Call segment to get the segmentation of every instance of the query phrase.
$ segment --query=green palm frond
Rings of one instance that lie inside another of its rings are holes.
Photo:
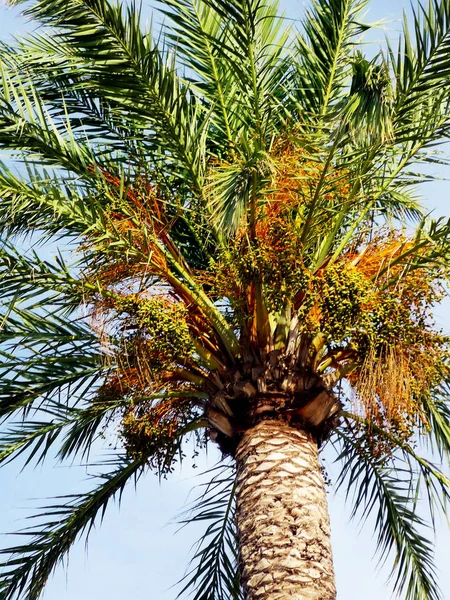
[[[235,477],[234,470],[228,465],[217,467],[210,472],[212,476],[210,481],[202,486],[204,489],[200,495],[185,512],[180,523],[186,526],[195,523],[203,523],[207,525],[204,533],[196,546],[194,555],[191,561],[192,568],[179,583],[184,586],[177,597],[182,597],[186,592],[190,592],[194,600],[201,600],[205,598],[213,598],[217,600],[243,600],[242,591],[240,587],[239,580],[236,531],[234,518],[235,506]]]
[[[450,393],[448,381],[445,381],[441,389],[424,403],[424,410],[425,416],[430,425],[425,440],[433,451],[436,451],[441,460],[450,457]]]
[[[10,344],[16,347],[19,343],[25,355],[19,356],[2,349],[0,356],[0,369],[2,376],[2,383],[0,389],[0,415],[4,416],[22,410],[26,415],[32,407],[63,394],[70,394],[73,399],[81,396],[96,383],[106,370],[100,355],[96,350],[96,342],[88,332],[72,324],[68,326],[66,318],[43,313],[37,314],[30,311],[20,311],[17,318],[10,318],[8,326],[4,328],[0,334],[0,341],[5,344]]]
[[[126,153],[134,165],[142,167],[144,162],[142,152],[143,130],[136,129],[131,135],[133,125],[130,121],[125,128],[123,120],[116,118],[110,105],[106,99],[98,99],[86,89],[76,85],[72,77],[64,68],[67,58],[71,53],[62,40],[55,40],[50,36],[35,34],[21,41],[19,48],[14,49],[5,45],[0,46],[0,54],[4,69],[8,74],[10,86],[22,87],[30,96],[31,92],[38,99],[46,115],[51,115],[52,124],[64,138],[70,131],[79,144],[87,146],[94,143],[102,144],[101,157],[113,156],[120,163],[120,157]],[[46,68],[51,62],[53,69]],[[70,126],[66,125],[70,117]],[[20,147],[21,152],[26,148]],[[52,159],[56,161],[56,154]]]
[[[404,17],[403,33],[399,40],[397,51],[388,43],[391,68],[395,76],[394,110],[393,121],[396,141],[405,145],[405,151],[416,153],[418,148],[432,147],[442,142],[443,138],[448,136],[449,126],[448,115],[449,111],[448,92],[450,64],[448,60],[448,50],[450,46],[450,8],[447,1],[431,0],[427,5],[419,3],[417,9],[413,10],[412,33],[408,24],[408,20]]]
[[[450,8],[447,2],[441,2],[437,0],[431,0],[427,5],[419,3],[417,9],[413,11],[412,35],[405,15],[402,34],[397,52],[390,46],[391,59],[394,70],[396,85],[396,108],[399,121],[413,115],[413,111],[419,109],[421,104],[426,105],[429,95],[437,94],[447,87],[450,70],[450,63],[448,59],[448,53],[450,46]]]
[[[443,501],[449,498],[449,487],[444,475],[424,460],[419,463],[419,479],[412,480],[413,472],[410,460],[416,458],[413,450],[399,444],[399,448],[407,458],[386,458],[381,451],[378,456],[372,435],[368,428],[359,426],[356,420],[354,427],[336,430],[340,447],[338,460],[342,462],[342,468],[337,481],[337,488],[345,486],[347,498],[352,501],[352,516],[360,515],[363,520],[367,519],[370,513],[375,515],[374,529],[377,540],[377,549],[380,554],[380,560],[386,561],[391,552],[395,552],[395,562],[391,575],[394,579],[394,591],[405,594],[406,600],[436,600],[441,597],[433,561],[433,545],[425,535],[426,523],[417,512],[417,485],[423,477],[430,498],[435,498],[436,493],[443,495]]]
[[[28,542],[0,551],[3,555],[7,554],[11,557],[0,565],[5,569],[0,586],[0,592],[4,600],[12,600],[17,597],[26,600],[35,600],[39,597],[48,578],[59,563],[64,559],[73,543],[84,534],[88,536],[96,521],[101,521],[108,506],[113,499],[120,498],[125,487],[129,481],[137,481],[145,469],[145,460],[131,461],[119,458],[106,464],[111,472],[95,477],[100,482],[93,490],[83,494],[60,497],[59,503],[43,507],[42,512],[34,517],[39,523],[19,533],[28,538]]]
[[[367,4],[367,0],[317,0],[307,12],[303,25],[304,32],[297,37],[295,49],[300,58],[297,64],[297,72],[299,91],[306,101],[306,118],[315,121],[320,120],[333,115],[337,102],[342,101],[343,96],[351,74],[350,58],[357,42],[357,37],[368,27],[357,22],[362,11]]]
[[[6,303],[2,308],[0,332],[0,369],[1,373],[0,394],[0,412],[3,416],[12,414],[19,409],[28,412],[31,407],[35,407],[64,393],[72,395],[74,403],[77,396],[94,385],[106,370],[105,362],[101,355],[97,336],[82,320],[72,318],[83,294],[83,288],[69,272],[67,267],[60,257],[59,264],[51,265],[35,256],[28,259],[11,250],[4,248],[0,251],[0,279]],[[64,294],[70,299],[64,302]]]
[[[226,231],[229,235],[233,235],[246,220],[248,212],[254,210],[262,195],[270,167],[267,160],[267,155],[262,148],[256,144],[252,147],[247,147],[249,155],[240,160],[230,164],[225,164],[222,168],[218,168],[211,178],[208,191],[209,193],[212,219],[217,225],[218,229]]]
[[[235,103],[240,114],[241,127],[245,127],[248,134],[253,128],[257,137],[261,138],[272,133],[276,120],[272,119],[274,105],[273,96],[282,79],[284,70],[279,68],[284,64],[282,59],[283,47],[288,38],[288,33],[277,13],[278,5],[277,1],[249,0],[242,2],[238,0],[227,1],[223,0],[214,1],[206,0],[207,4],[215,11],[226,29],[226,36],[224,40],[216,40],[214,44],[221,60],[233,73],[233,82],[237,86]]]
[[[345,112],[345,116],[352,131],[352,136],[358,143],[358,138],[363,140],[362,144],[367,144],[367,138],[373,138],[387,143],[393,138],[392,111],[393,107],[391,83],[388,64],[380,54],[370,61],[366,60],[360,52],[357,52],[352,61],[352,79],[349,97]],[[365,133],[361,135],[362,128]]]
[[[39,406],[38,412],[43,421],[29,420],[25,423],[8,421],[7,427],[0,437],[0,463],[6,463],[16,459],[20,455],[25,455],[24,467],[33,462],[38,464],[44,461],[56,447],[58,456],[62,459],[81,457],[87,458],[94,442],[103,434],[115,412],[119,412],[123,407],[123,402],[112,402],[100,404],[87,405],[83,408],[76,406],[69,406],[66,401],[47,400],[44,405]]]
[[[2,434],[0,441],[0,463],[7,463],[22,454],[28,452],[24,465],[26,466],[35,459],[37,464],[43,461],[49,449],[55,442],[62,429],[68,422],[40,421],[32,421],[25,424],[17,423],[12,423]],[[48,412],[51,415],[50,409]]]
[[[49,304],[57,304],[65,294],[64,304],[69,311],[70,303],[69,297],[73,302],[74,309],[79,306],[83,293],[87,291],[86,282],[76,278],[74,274],[77,269],[77,265],[68,265],[61,252],[57,251],[54,262],[42,259],[36,251],[30,250],[26,254],[5,241],[0,248],[0,280],[2,288],[2,298],[7,301],[20,299],[21,303],[30,302],[45,294],[45,301]]]
[[[221,50],[221,46],[226,43],[228,35],[228,29],[220,15],[209,3],[203,0],[171,0],[162,3],[162,10],[169,18],[172,25],[168,30],[168,39],[172,41],[179,57],[187,68],[193,70],[201,79],[200,81],[192,80],[191,85],[198,88],[201,95],[210,106],[214,106],[218,102],[220,108],[212,113],[211,117],[218,128],[221,136],[225,136],[228,146],[234,146],[234,136],[241,126],[241,117],[235,104],[237,89],[237,85],[234,79],[234,71],[230,62]]]
[[[61,175],[52,176],[49,172],[38,170],[30,166],[27,179],[13,174],[6,166],[2,164],[2,172],[0,176],[0,227],[3,234],[10,235],[18,235],[29,234],[35,231],[43,231],[50,236],[61,234],[76,236],[90,229],[93,223],[98,223],[100,219],[98,203],[92,197],[86,198],[78,186],[72,185],[70,181],[64,180]]]
[[[12,64],[9,58],[0,57],[1,94],[0,107],[0,147],[8,151],[17,151],[28,156],[32,160],[66,169],[82,176],[87,174],[87,166],[95,163],[93,152],[82,140],[75,140],[70,123],[67,117],[62,119],[53,118],[28,76],[21,73],[18,65]]]
[[[417,228],[415,237],[410,246],[401,250],[396,258],[391,261],[389,268],[387,265],[381,269],[378,275],[381,276],[389,272],[389,269],[397,264],[402,264],[404,267],[403,273],[405,274],[424,267],[437,271],[445,269],[450,250],[450,219],[442,218],[437,220],[427,219],[423,219]],[[399,275],[393,275],[384,286],[387,287],[394,285],[399,279]]]
[[[375,438],[370,439],[371,435],[376,434],[381,444],[388,443],[393,449],[392,464],[395,464],[395,458],[400,457],[405,466],[405,469],[409,469],[416,484],[416,488],[427,492],[427,504],[434,527],[434,508],[445,509],[446,504],[450,498],[450,479],[441,471],[439,467],[423,456],[419,455],[419,450],[411,443],[402,439],[394,434],[367,422],[367,420],[349,411],[342,411],[342,416],[351,424],[352,434],[363,434],[366,438],[363,443],[373,444]],[[420,446],[428,443],[427,438],[431,433],[425,428],[419,439]],[[389,465],[389,458],[385,463]]]
[[[58,33],[51,34],[54,41],[61,39],[63,47],[55,49],[56,55],[43,55],[47,48],[39,55],[36,44],[32,46],[28,61],[23,46],[22,51],[22,69],[37,70],[39,76],[50,71],[67,90],[75,90],[80,86],[100,102],[104,100],[118,121],[123,120],[123,125],[144,130],[146,143],[157,151],[160,147],[160,158],[171,156],[185,176],[189,176],[197,191],[201,190],[203,164],[201,159],[204,136],[203,132],[205,120],[193,97],[177,77],[173,58],[164,56],[153,43],[151,32],[143,31],[140,24],[140,11],[134,6],[111,5],[102,0],[81,2],[75,0],[69,7],[66,3],[38,2],[26,9],[25,13],[45,24],[56,28]],[[54,68],[62,48],[66,58],[70,56],[71,60],[54,73]]]

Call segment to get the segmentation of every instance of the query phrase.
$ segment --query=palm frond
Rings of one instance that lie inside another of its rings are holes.
[[[127,153],[129,160],[133,160],[142,167],[143,160],[141,150],[144,133],[138,129],[134,130],[131,122],[124,127],[124,121],[116,117],[111,105],[104,99],[98,99],[82,86],[76,85],[66,64],[77,60],[72,53],[69,45],[46,34],[35,33],[17,41],[16,48],[0,44],[0,54],[12,82],[17,86],[22,85],[27,92],[34,90],[34,96],[38,97],[60,132],[67,133],[64,125],[70,117],[70,127],[76,139],[92,144],[96,142],[102,146],[104,156],[114,154],[117,160],[122,154]]]
[[[70,121],[66,118],[53,118],[49,109],[42,100],[28,75],[21,72],[16,64],[3,54],[0,58],[0,75],[1,79],[0,90],[0,147],[11,152],[18,152],[23,155],[27,155],[29,159],[59,167],[83,176],[88,176],[88,165],[95,164],[94,154],[91,148],[80,139],[76,140],[73,134]]]
[[[388,65],[382,56],[378,56],[368,62],[361,53],[357,52],[351,61],[353,73],[349,96],[344,112],[345,117],[351,129],[353,138],[357,143],[362,140],[363,145],[367,145],[368,140],[377,139],[383,142],[389,142],[393,136],[392,111],[392,97],[391,82]],[[366,133],[361,135],[362,130]]]
[[[404,267],[401,275],[403,275],[414,270],[426,267],[431,270],[445,269],[450,250],[450,219],[441,218],[436,220],[432,219],[423,219],[416,230],[414,238],[411,244],[400,251],[397,256],[380,270],[378,277],[388,273],[390,269],[397,264],[402,264]],[[393,285],[398,281],[400,274],[390,277],[385,285],[387,287]]]
[[[388,43],[389,57],[395,80],[395,86],[393,102],[393,123],[396,143],[403,145],[403,154],[414,156],[424,148],[431,148],[442,142],[449,134],[449,99],[448,85],[450,64],[448,58],[448,50],[450,46],[450,8],[446,0],[430,0],[427,5],[419,3],[417,10],[413,9],[412,34],[406,16],[404,18],[403,33],[399,40],[397,51]]]
[[[314,120],[325,118],[329,113],[332,115],[338,101],[342,99],[351,76],[351,64],[350,57],[357,41],[357,36],[369,27],[357,22],[359,17],[368,0],[317,0],[307,12],[303,25],[304,32],[298,35],[295,47],[300,59],[296,61],[296,70],[298,93],[302,100],[305,98],[306,118]]]
[[[184,586],[177,596],[180,597],[190,591],[194,600],[200,600],[212,598],[216,600],[242,600],[243,596],[239,581],[236,532],[234,517],[235,510],[234,497],[235,479],[234,470],[228,465],[214,468],[218,471],[204,487],[201,494],[188,509],[180,522],[184,525],[199,523],[207,525],[204,533],[198,542],[190,564],[195,564],[180,582]]]
[[[37,526],[30,527],[19,533],[27,538],[26,543],[2,550],[0,552],[8,557],[0,566],[3,570],[0,574],[0,592],[3,600],[21,599],[26,600],[36,600],[40,595],[47,580],[57,565],[63,561],[73,543],[84,534],[88,536],[95,522],[102,519],[109,504],[114,498],[120,498],[125,487],[130,480],[137,481],[145,469],[145,459],[131,461],[119,458],[107,464],[111,471],[96,477],[100,482],[93,490],[83,494],[59,497],[60,503],[42,507],[42,512],[34,517],[38,522]]]
[[[427,398],[423,405],[424,414],[429,424],[429,431],[426,430],[425,441],[430,447],[434,451],[440,456],[441,460],[450,457],[450,419],[449,384],[448,380],[445,380],[440,390],[431,397]]]
[[[403,25],[403,34],[399,40],[397,53],[388,43],[396,84],[396,111],[399,125],[417,110],[421,104],[425,105],[430,95],[435,95],[447,87],[450,73],[450,62],[448,58],[450,43],[450,7],[446,0],[430,0],[427,5],[419,3],[417,10],[413,10],[412,35],[405,15]]]
[[[105,100],[117,119],[124,119],[124,124],[145,129],[145,140],[162,159],[171,159],[190,180],[197,192],[201,192],[203,164],[204,128],[207,121],[194,97],[176,75],[174,59],[163,54],[153,42],[151,32],[142,30],[140,22],[140,12],[136,5],[110,4],[104,0],[88,0],[81,2],[75,0],[69,3],[40,1],[32,4],[24,13],[57,30],[51,34],[54,40],[60,39],[66,50],[64,56],[70,51],[71,61],[65,64],[63,70],[58,67],[58,62],[49,57],[43,61],[38,72],[42,73],[56,70],[69,90],[81,87],[100,101]],[[23,64],[32,70],[36,63],[36,55],[34,61]]]
[[[83,288],[88,284],[75,277],[77,265],[68,265],[61,252],[57,252],[54,262],[42,259],[35,251],[22,252],[6,241],[0,248],[0,280],[2,288],[2,299],[6,302],[20,298],[20,303],[32,302],[45,293],[47,304],[62,302],[62,298],[68,311],[72,303],[73,308],[78,306],[83,294]]]
[[[83,458],[87,458],[94,442],[104,431],[115,410],[123,407],[123,402],[88,405],[84,408],[68,406],[66,402],[47,401],[44,406],[40,406],[38,411],[41,418],[46,417],[44,421],[28,420],[24,422],[8,422],[7,427],[0,436],[0,465],[6,464],[21,455],[25,456],[23,464],[25,467],[35,461],[36,464],[42,463],[56,447],[58,456],[63,460],[69,457],[73,459],[78,455]]]
[[[104,359],[101,355],[97,336],[83,322],[67,320],[68,314],[64,305],[56,309],[55,305],[50,308],[46,299],[43,295],[28,308],[19,306],[16,297],[7,305],[0,331],[0,371],[1,375],[0,394],[0,416],[11,415],[17,411],[28,412],[30,408],[66,394],[71,396],[73,404],[80,395],[94,386],[107,370]]]
[[[243,159],[224,166],[216,170],[209,180],[208,194],[210,198],[211,218],[219,230],[223,230],[231,235],[248,221],[248,213],[253,211],[261,196],[261,192],[264,187],[264,176],[268,174],[267,159],[263,149],[256,147],[248,148],[249,155]]]
[[[248,130],[254,130],[256,137],[260,139],[271,134],[276,123],[273,113],[276,105],[273,98],[285,76],[285,63],[283,57],[283,47],[288,38],[288,31],[283,26],[283,20],[277,15],[278,1],[252,0],[239,1],[205,0],[218,16],[225,33],[224,39],[213,40],[214,47],[226,67],[225,76],[231,71],[231,80],[236,87],[230,99],[235,101],[235,117],[240,119],[240,126]]]
[[[241,123],[241,118],[235,106],[237,86],[234,80],[234,72],[220,48],[221,44],[227,43],[228,29],[220,15],[210,4],[203,0],[169,0],[162,3],[162,11],[170,20],[171,25],[168,29],[167,38],[172,41],[179,57],[187,68],[192,70],[200,77],[200,81],[192,80],[191,85],[198,88],[198,92],[211,107],[218,103],[218,110],[213,111],[211,117],[218,128],[227,141],[228,146],[234,145],[234,136]]]
[[[28,351],[31,356],[19,358],[8,352],[1,351],[0,369],[3,380],[0,389],[0,416],[10,415],[17,411],[23,411],[26,415],[31,408],[49,400],[70,395],[74,402],[88,392],[104,374],[105,368],[99,355],[82,352],[83,337],[76,337],[73,327],[65,338],[61,335],[58,342],[61,347],[58,354],[55,347],[57,343],[50,344],[51,350],[46,351],[42,349],[49,337],[56,339],[55,332],[51,330],[55,324],[61,332],[64,320],[38,330],[37,325],[42,316],[30,323],[30,328],[15,329],[13,333],[2,334],[1,341],[13,338],[17,341],[21,339],[21,347],[24,352]],[[38,352],[42,355],[38,357],[32,355]]]
[[[386,560],[391,552],[395,551],[395,562],[391,575],[394,579],[394,590],[405,595],[405,600],[439,600],[441,596],[436,577],[436,570],[433,563],[433,545],[423,534],[426,524],[416,511],[416,488],[412,479],[411,465],[407,462],[396,459],[395,464],[381,453],[377,455],[369,431],[356,427],[336,430],[337,437],[340,445],[338,460],[342,462],[342,469],[337,481],[338,488],[345,485],[347,497],[351,496],[352,506],[352,516],[359,514],[365,521],[372,511],[376,515],[374,528],[380,560]],[[424,471],[429,478],[433,479],[431,468],[424,466]],[[448,482],[445,487],[440,481],[439,486],[443,486],[448,498]]]
[[[43,461],[49,449],[55,442],[62,429],[68,422],[56,422],[52,421],[29,421],[25,423],[11,423],[8,427],[0,436],[0,464],[6,464],[22,454],[28,452],[24,462],[24,466],[28,465],[35,458],[37,464]],[[48,412],[51,416],[51,412],[47,409]]]
[[[135,243],[135,239],[129,229],[125,229],[105,213],[101,200],[102,195],[86,196],[78,194],[76,190],[71,190],[66,197],[52,187],[53,195],[44,195],[35,182],[33,187],[8,174],[8,187],[5,192],[6,202],[1,205],[5,212],[4,221],[7,228],[12,224],[14,232],[30,226],[27,216],[30,212],[35,215],[42,204],[48,212],[39,213],[37,227],[66,230],[70,233],[84,233],[87,238],[96,243],[95,259],[97,268],[104,261],[109,261],[113,255],[116,261],[128,264],[133,263],[141,266],[141,270],[145,272],[153,265],[158,277],[171,286],[175,292],[199,308],[208,319],[224,344],[230,356],[235,356],[239,351],[236,335],[219,310],[195,279],[186,261],[169,239],[164,231],[162,239],[156,240],[147,220],[142,221],[133,206],[123,203],[121,218],[131,225],[140,243]],[[119,190],[113,185],[110,192],[114,199],[127,196],[127,190],[122,186]],[[100,191],[108,194],[108,177],[99,172]],[[94,281],[91,285],[91,291],[101,291]],[[45,225],[45,219],[53,215],[53,220]],[[90,253],[86,252],[85,263],[89,262]],[[161,267],[162,262],[166,263],[166,267]],[[148,215],[152,220],[155,215]]]
[[[441,471],[439,467],[423,456],[419,452],[409,441],[401,439],[393,433],[369,423],[366,419],[354,413],[347,411],[342,411],[342,416],[353,424],[350,428],[352,433],[358,432],[367,435],[368,441],[371,435],[376,435],[381,445],[386,442],[393,449],[394,457],[401,456],[403,461],[410,470],[416,480],[416,488],[427,491],[428,506],[433,526],[435,525],[434,518],[434,508],[445,511],[447,503],[450,498],[450,479]],[[427,444],[430,431],[425,427],[419,438],[421,444]]]
[[[31,166],[28,171],[28,180],[13,174],[5,165],[1,165],[0,180],[0,231],[8,236],[13,235],[25,235],[37,230],[42,231],[51,236],[61,234],[76,236],[89,229],[93,222],[99,222],[99,211],[98,204],[91,198],[87,198],[69,181],[63,181],[61,175],[53,177],[45,171],[39,171]]]

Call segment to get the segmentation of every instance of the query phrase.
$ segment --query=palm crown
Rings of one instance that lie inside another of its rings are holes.
[[[5,164],[0,169],[0,227],[5,240],[0,254],[3,307],[0,411],[8,419],[1,441],[2,462],[28,451],[27,460],[43,458],[54,445],[60,459],[86,454],[98,435],[116,435],[122,450],[96,489],[50,511],[49,522],[33,533],[29,543],[14,549],[2,576],[2,598],[36,598],[55,565],[127,482],[150,466],[162,474],[170,472],[181,450],[182,436],[193,435],[202,447],[212,436],[225,454],[233,456],[243,433],[262,419],[282,418],[292,425],[308,428],[320,444],[331,441],[344,465],[338,484],[358,485],[354,510],[368,511],[378,501],[378,544],[383,555],[395,547],[398,570],[396,585],[410,599],[438,597],[429,543],[416,528],[422,522],[414,513],[414,487],[391,468],[400,465],[426,484],[431,501],[446,501],[449,480],[414,449],[417,433],[444,456],[450,451],[449,411],[446,397],[449,339],[433,327],[432,308],[444,295],[450,242],[450,222],[426,217],[413,187],[425,179],[420,173],[420,163],[446,163],[435,147],[449,135],[450,2],[432,0],[427,8],[418,6],[411,33],[406,25],[398,43],[369,61],[356,48],[367,26],[359,21],[366,2],[359,0],[317,0],[304,17],[300,32],[277,15],[277,2],[249,0],[165,0],[160,7],[169,20],[158,43],[141,27],[139,8],[95,0],[39,0],[26,11],[51,29],[1,48],[0,144],[22,163],[17,175]],[[198,587],[197,597],[240,597],[230,540],[212,532],[197,555],[210,566],[193,572],[187,583]],[[15,250],[10,240],[33,233],[46,241],[63,238],[73,253],[73,265],[59,255],[55,264]],[[218,496],[227,500],[226,486],[220,493],[215,486],[199,510],[214,512]],[[234,531],[231,503],[220,515]]]

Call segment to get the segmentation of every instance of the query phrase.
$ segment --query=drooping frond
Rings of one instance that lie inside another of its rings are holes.
[[[61,168],[81,176],[86,176],[88,165],[94,163],[93,152],[82,139],[75,140],[70,121],[65,115],[61,118],[53,118],[50,108],[46,106],[28,75],[21,70],[18,64],[3,51],[0,56],[0,68],[2,81],[1,88],[0,117],[0,147],[9,152],[18,152],[37,162]]]
[[[196,523],[203,523],[207,526],[195,549],[195,553],[191,562],[191,568],[180,583],[184,586],[177,597],[182,597],[184,593],[189,591],[193,594],[193,600],[201,600],[205,598],[213,598],[217,600],[243,600],[242,592],[239,582],[238,557],[237,542],[234,517],[235,513],[234,478],[233,469],[228,465],[218,467],[218,472],[211,477],[211,481],[204,485],[202,493],[186,511],[180,522],[186,526]]]
[[[438,454],[442,461],[450,456],[450,424],[449,387],[448,378],[446,378],[441,389],[430,398],[426,398],[422,408],[429,426],[425,440],[429,444],[430,448]]]
[[[0,565],[4,568],[0,588],[3,600],[11,600],[18,598],[25,600],[35,600],[39,597],[46,582],[55,568],[66,556],[73,543],[84,534],[89,535],[94,523],[102,519],[109,503],[115,498],[119,499],[127,483],[132,479],[136,482],[145,469],[145,461],[141,460],[132,461],[123,459],[116,459],[107,464],[112,471],[96,476],[100,484],[88,493],[59,497],[59,503],[43,507],[41,513],[33,517],[38,523],[19,533],[29,539],[26,543],[0,551],[3,555],[7,554],[12,556]]]
[[[22,410],[26,415],[32,407],[63,394],[70,394],[74,398],[86,391],[101,377],[105,367],[98,352],[98,341],[87,328],[80,324],[67,321],[67,315],[61,314],[54,310],[50,311],[41,305],[38,310],[21,309],[13,305],[8,315],[3,317],[3,324],[0,337],[3,346],[0,365],[2,377],[0,392],[0,416],[6,416]],[[16,350],[19,344],[23,354],[18,355]]]
[[[424,460],[416,463],[414,451],[400,442],[394,444],[394,450],[398,449],[404,456],[388,458],[381,452],[376,452],[376,441],[370,428],[359,427],[356,421],[350,429],[336,431],[340,447],[338,459],[343,465],[337,483],[338,487],[345,486],[347,497],[352,504],[352,516],[359,516],[364,520],[371,514],[375,514],[375,532],[380,560],[386,561],[391,553],[395,552],[395,563],[391,575],[394,579],[394,590],[405,594],[406,600],[422,600],[437,599],[441,597],[433,564],[433,551],[431,542],[425,537],[426,523],[416,512],[417,492],[417,481],[412,481],[412,463],[419,467],[419,478],[424,477],[428,492],[441,494],[444,499],[448,499],[448,482],[442,474]],[[385,437],[384,441],[392,443],[392,438]],[[382,433],[380,443],[384,442]]]
[[[369,62],[364,57],[360,52],[356,52],[352,60],[352,79],[349,97],[344,113],[347,122],[353,139],[364,146],[371,140],[378,140],[382,143],[389,143],[393,137],[392,111],[393,105],[391,83],[388,64],[380,54]]]
[[[37,256],[22,256],[11,248],[3,248],[0,254],[0,280],[6,303],[2,312],[2,326],[0,331],[1,355],[0,412],[3,418],[8,417],[6,430],[1,437],[1,461],[9,460],[24,452],[28,453],[26,461],[43,460],[51,448],[55,446],[62,457],[79,453],[87,454],[94,439],[100,435],[113,415],[122,410],[122,402],[89,405],[89,400],[111,367],[101,352],[98,338],[80,317],[71,321],[88,289],[72,274],[60,255],[56,264],[43,261]],[[26,425],[17,423],[18,416],[30,418]]]
[[[47,399],[44,405],[40,406],[38,412],[42,421],[28,419],[26,423],[20,422],[9,422],[0,438],[0,463],[6,463],[15,459],[20,455],[24,455],[24,466],[34,462],[38,464],[44,461],[51,452],[56,448],[58,457],[62,459],[81,457],[86,458],[89,454],[93,443],[103,435],[111,420],[117,419],[123,411],[123,401],[90,404],[85,403],[84,407],[76,406],[69,406],[65,400],[53,400]]]

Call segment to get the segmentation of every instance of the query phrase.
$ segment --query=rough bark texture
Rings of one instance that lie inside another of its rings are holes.
[[[261,422],[246,432],[237,449],[237,523],[239,532],[242,576],[247,600],[334,600],[336,596],[330,539],[330,528],[327,501],[322,474],[319,466],[317,445],[308,432],[295,429],[283,422],[266,420]]]

